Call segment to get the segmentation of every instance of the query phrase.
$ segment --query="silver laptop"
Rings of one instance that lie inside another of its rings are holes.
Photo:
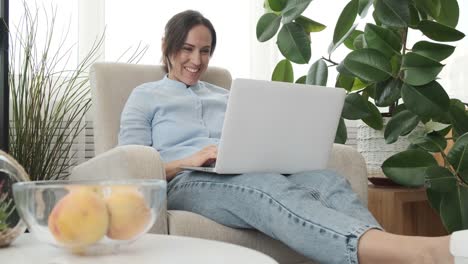
[[[218,147],[218,156],[214,167],[181,167],[190,170],[194,170],[224,174],[237,174],[253,172],[272,172],[284,174],[290,174],[299,172],[326,168],[328,162],[342,110],[346,91],[342,89],[318,86],[246,79],[234,79],[232,84],[220,141]]]

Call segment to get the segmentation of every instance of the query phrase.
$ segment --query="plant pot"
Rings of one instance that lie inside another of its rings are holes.
[[[407,149],[410,144],[407,136],[400,136],[395,143],[389,144],[385,143],[384,132],[385,126],[391,118],[389,117],[383,117],[384,129],[380,130],[374,130],[362,121],[358,122],[356,139],[357,143],[357,149],[363,156],[366,162],[368,178],[374,185],[383,186],[392,186],[399,185],[385,176],[381,168],[382,163],[391,156]],[[421,125],[414,130],[423,130],[425,126]]]

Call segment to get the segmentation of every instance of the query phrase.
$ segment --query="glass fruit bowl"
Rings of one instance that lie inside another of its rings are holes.
[[[166,201],[166,182],[162,180],[105,180],[103,181],[49,181],[21,182],[13,184],[13,195],[19,214],[28,227],[29,231],[39,240],[68,250],[76,254],[91,255],[113,253],[123,246],[133,242],[147,232],[153,225],[158,217],[162,217],[162,208]]]

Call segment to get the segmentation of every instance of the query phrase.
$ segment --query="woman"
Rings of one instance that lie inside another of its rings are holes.
[[[287,176],[279,174],[256,173],[239,175],[215,175],[198,172],[181,171],[180,166],[199,166],[209,164],[216,160],[218,143],[228,96],[228,91],[211,84],[199,81],[201,76],[206,70],[216,46],[216,34],[211,22],[195,11],[186,11],[176,15],[167,22],[162,46],[164,63],[168,74],[162,80],[141,85],[132,92],[122,113],[119,145],[138,144],[152,146],[158,150],[164,163],[168,182],[168,209],[192,211],[229,227],[256,229],[284,243],[306,256],[322,263],[452,263],[453,259],[449,252],[449,236],[433,238],[399,236],[384,232],[366,208],[359,201],[344,178],[330,171],[310,171]]]

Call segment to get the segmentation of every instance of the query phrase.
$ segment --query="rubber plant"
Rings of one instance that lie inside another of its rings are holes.
[[[385,175],[396,182],[408,186],[426,186],[430,203],[439,213],[448,232],[468,228],[468,125],[468,115],[465,109],[467,104],[457,99],[451,99],[437,79],[444,66],[442,62],[454,52],[455,47],[446,43],[461,40],[465,35],[456,29],[460,12],[457,0],[351,0],[344,7],[338,17],[328,55],[312,63],[306,76],[297,80],[312,84],[325,85],[328,78],[328,67],[336,67],[338,74],[335,85],[348,91],[341,119],[356,120],[360,119],[371,127],[378,130],[384,129],[385,141],[389,144],[396,142],[400,136],[410,135],[410,148],[387,159],[382,166]],[[293,72],[291,62],[305,64],[310,61],[311,42],[308,28],[320,24],[302,16],[312,0],[266,0],[265,4],[267,12],[257,22],[257,36],[259,41],[265,41],[274,37],[281,26],[276,42],[284,58],[275,68],[272,79],[282,81],[292,81]],[[343,44],[351,51],[341,60],[332,59],[333,52]],[[372,13],[373,22],[362,25],[362,30],[358,30],[358,16],[365,17]],[[346,141],[344,121],[340,124],[336,142]],[[408,39],[410,34],[421,39],[410,46]],[[426,131],[417,133],[412,131],[422,122]],[[443,156],[443,162],[439,165],[433,156],[435,152]],[[448,141],[454,142],[451,151],[444,153]],[[382,115],[391,118],[384,128]],[[381,114],[381,108],[389,110]],[[446,135],[452,130],[451,137]]]

